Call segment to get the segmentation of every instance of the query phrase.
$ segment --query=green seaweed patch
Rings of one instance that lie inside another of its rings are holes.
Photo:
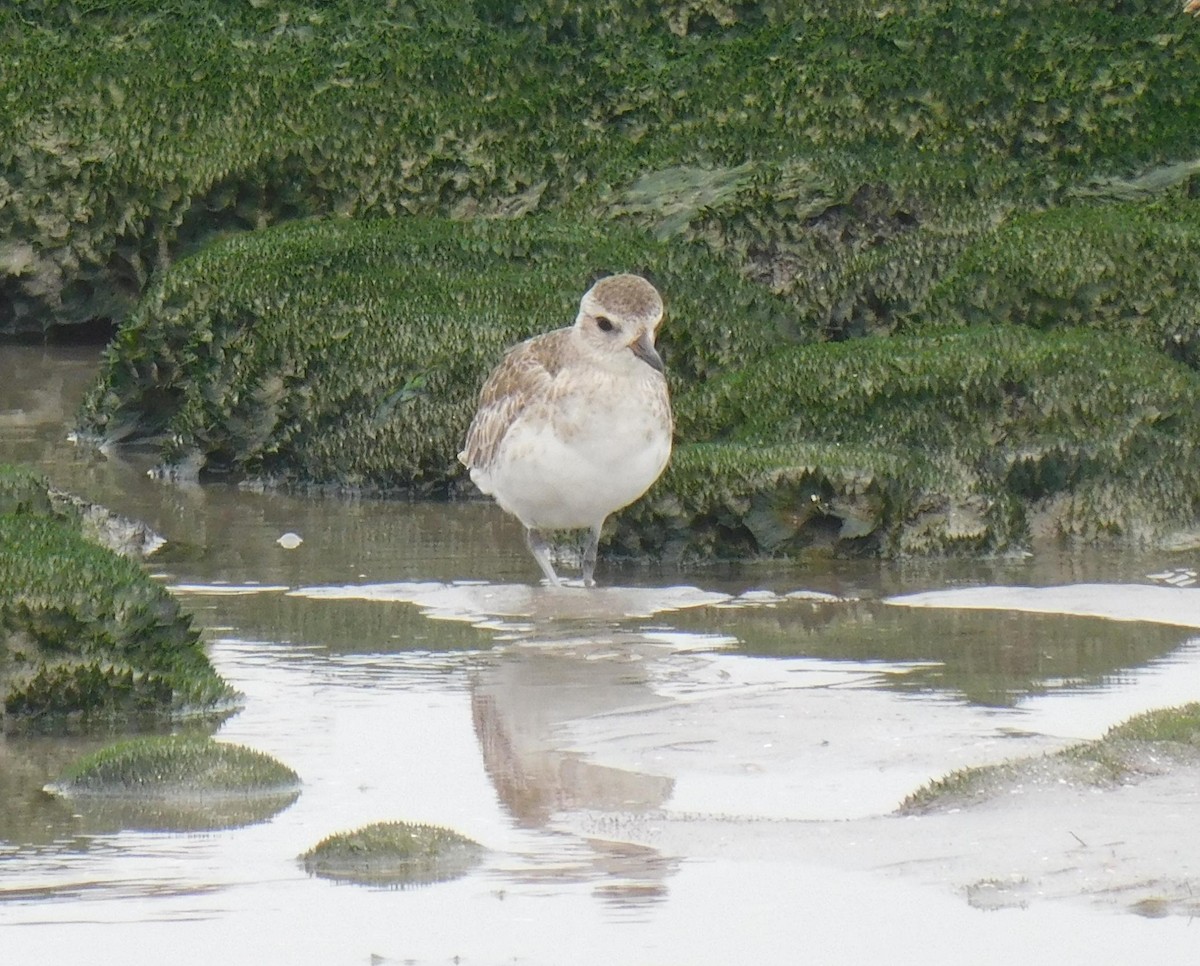
[[[481,861],[486,850],[479,844],[445,827],[403,822],[379,822],[350,832],[338,833],[327,838],[298,858],[310,874],[343,881],[404,887],[449,880],[462,876]]]
[[[1152,204],[1074,205],[1015,216],[972,243],[927,298],[922,326],[1011,323],[1046,329],[1059,326],[1085,326],[1131,338],[1196,368],[1200,368],[1200,327],[1195,310],[1200,301],[1200,281],[1194,268],[1200,256],[1200,200],[1183,196]]]
[[[1200,768],[1200,702],[1144,713],[1110,729],[1101,739],[1076,745],[1045,756],[958,770],[933,781],[907,796],[898,810],[900,814],[919,814],[975,805],[1006,795],[1034,789],[1066,786],[1103,788],[1132,783],[1174,767]]]
[[[49,484],[45,477],[29,467],[18,465],[0,463],[0,515],[15,514],[51,515],[52,509]]]
[[[645,498],[615,517],[608,529],[606,544],[616,556],[659,558],[681,563],[748,557],[785,557],[828,553],[869,555],[880,552],[892,536],[896,502],[919,470],[907,464],[905,455],[869,446],[839,447],[818,442],[763,444],[716,442],[678,446],[666,473]]]
[[[1200,416],[1194,404],[1200,385],[1197,372],[1133,341],[1089,330],[983,326],[944,333],[783,347],[760,363],[696,385],[675,400],[680,443],[664,476],[644,499],[615,517],[609,544],[619,554],[686,560],[800,554],[813,550],[892,556],[955,552],[993,552],[1050,542],[1154,544],[1193,526],[1200,513]]]
[[[729,167],[675,166],[645,173],[601,200],[597,213],[643,226],[657,237],[703,243],[715,256],[736,266],[744,275],[786,298],[795,309],[794,322],[784,333],[796,341],[811,341],[815,334],[831,339],[890,334],[912,317],[922,317],[930,293],[973,242],[989,234],[1015,208],[1036,203],[1022,196],[1013,176],[991,165],[966,165],[904,157],[887,160],[831,151],[776,160],[751,160]]]
[[[6,728],[35,728],[141,722],[168,717],[228,714],[237,695],[214,671],[192,622],[166,590],[152,581],[137,563],[86,540],[72,523],[52,517],[12,514],[0,517],[0,691]]]
[[[999,796],[1001,790],[1013,783],[1021,772],[1017,765],[1005,764],[958,769],[931,781],[906,797],[902,802],[898,811],[906,815],[951,810]]]
[[[1200,748],[1200,703],[1191,703],[1183,706],[1146,712],[1112,728],[1105,734],[1105,740],[1116,741],[1133,741],[1164,742]]]
[[[108,438],[163,438],[165,461],[267,480],[446,494],[463,485],[457,452],[483,375],[511,342],[570,320],[580,290],[579,263],[653,267],[670,301],[660,340],[668,360],[680,443],[668,472],[648,498],[619,517],[608,542],[620,554],[684,559],[796,555],[814,547],[839,553],[887,555],[1002,551],[1040,541],[1154,544],[1194,527],[1200,512],[1200,418],[1193,403],[1200,387],[1198,372],[1140,339],[1091,327],[984,325],[824,344],[804,343],[782,304],[689,245],[663,245],[635,231],[588,227],[540,215],[515,222],[409,218],[395,222],[311,222],[233,238],[175,266],[118,337],[80,417],[86,429]]]
[[[215,236],[314,214],[393,215],[405,212],[518,216],[531,210],[588,211],[615,185],[631,185],[648,172],[709,168],[736,171],[752,155],[776,160],[837,153],[874,159],[873,184],[893,184],[893,172],[932,156],[940,166],[967,171],[998,167],[1043,196],[1076,181],[1168,165],[1195,154],[1199,32],[1160,3],[1064,4],[1017,0],[1000,5],[922,0],[866,10],[854,3],[752,4],[736,0],[499,4],[491,0],[378,5],[374,0],[176,3],[168,16],[151,3],[29,0],[0,7],[0,61],[13,64],[0,114],[6,136],[0,144],[0,328],[33,331],[96,317],[122,318],[162,270]],[[768,245],[796,220],[784,177],[758,220]],[[964,178],[959,197],[975,194],[978,185]]]
[[[48,786],[54,793],[69,797],[92,796],[150,798],[196,797],[204,798],[269,795],[296,791],[300,779],[294,771],[268,755],[242,746],[217,741],[205,736],[173,735],[169,736],[146,736],[115,743],[83,757],[66,769],[60,779]]]
[[[138,737],[107,746],[72,763],[57,780],[44,787],[47,793],[70,800],[88,829],[136,828],[187,831],[237,827],[264,821],[293,803],[299,794],[300,779],[294,771],[273,758],[258,751],[196,735]]]

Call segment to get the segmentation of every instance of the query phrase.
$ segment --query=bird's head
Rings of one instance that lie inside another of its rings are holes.
[[[661,373],[665,367],[654,346],[655,332],[662,319],[664,310],[662,298],[652,284],[642,277],[632,274],[616,274],[599,279],[583,296],[575,325],[585,346],[593,353],[615,359],[623,358],[622,353],[631,353],[637,359]]]

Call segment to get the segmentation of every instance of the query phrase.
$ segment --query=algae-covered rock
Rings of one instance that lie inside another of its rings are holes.
[[[1103,740],[1111,742],[1150,742],[1157,743],[1166,750],[1189,748],[1200,752],[1200,702],[1175,707],[1153,710],[1136,716],[1108,730]]]
[[[811,549],[892,554],[955,550],[1001,550],[1037,538],[1153,542],[1190,525],[1200,513],[1200,373],[1123,338],[1071,328],[1043,333],[1018,327],[985,327],[936,335],[785,348],[762,364],[698,386],[678,408],[680,436],[713,441],[679,446],[665,476],[646,498],[617,517],[614,542],[622,550],[684,558],[796,553]]]
[[[141,737],[113,744],[81,758],[66,770],[60,779],[48,786],[54,793],[70,797],[99,796],[149,798],[252,796],[296,791],[300,780],[293,770],[267,755],[241,746],[216,741],[205,736],[176,735]]]
[[[616,518],[609,544],[620,554],[687,559],[825,551],[878,554],[1005,550],[1038,539],[1155,543],[1194,526],[1200,504],[1200,417],[1195,406],[1200,374],[1134,327],[1126,334],[1096,315],[1092,327],[995,325],[944,331],[930,323],[890,338],[802,344],[783,304],[685,244],[671,247],[633,232],[590,230],[548,218],[472,223],[410,218],[395,222],[313,222],[234,238],[176,266],[120,333],[82,415],[87,429],[117,439],[153,434],[165,440],[165,458],[268,479],[445,493],[462,477],[455,459],[484,372],[513,341],[570,320],[581,283],[569,283],[579,262],[651,265],[669,300],[661,341],[670,369],[678,442],[669,471],[646,499]]]
[[[43,476],[29,467],[18,465],[0,463],[0,516],[11,514],[51,515],[53,511],[49,485]]]
[[[1198,370],[1200,366],[1200,202],[1178,196],[1152,204],[1121,203],[1094,207],[1081,205],[1017,215],[972,243],[929,296],[919,327],[972,323],[1028,325],[1042,330],[1058,326],[1088,326],[1140,341]]]
[[[121,555],[140,560],[153,554],[165,545],[166,540],[143,521],[134,520],[115,513],[106,507],[52,487],[49,493],[53,508],[60,515],[77,523],[81,533],[86,539]]]
[[[670,305],[662,335],[681,432],[675,464],[648,500],[617,521],[617,549],[685,558],[801,552],[809,547],[882,554],[1005,549],[1041,536],[1154,542],[1196,525],[1194,429],[1173,369],[1129,347],[1130,339],[1185,367],[1197,368],[1195,134],[1200,127],[1200,29],[1158,3],[1088,4],[922,0],[867,8],[840,0],[802,5],[666,0],[619,4],[422,2],[382,8],[365,0],[223,5],[187,0],[163,17],[151,3],[31,0],[22,13],[0,9],[0,55],[15,65],[0,121],[0,329],[19,330],[129,314],[82,421],[110,441],[157,438],[175,471],[442,494],[462,480],[454,459],[480,376],[516,338],[568,322],[593,269],[653,269]],[[874,339],[982,323],[1096,330],[1059,378],[1052,370],[1061,335],[874,346]],[[1001,365],[978,369],[966,351],[994,352]],[[309,215],[361,218],[270,228]],[[864,344],[796,350],[819,339]]]
[[[27,466],[0,463],[0,516],[8,514],[23,514],[56,518],[77,527],[87,539],[125,556],[140,558],[147,556],[162,546],[165,541],[144,523],[123,517],[102,506],[51,486],[44,476]]]
[[[40,727],[67,723],[132,722],[169,716],[227,713],[235,694],[214,671],[191,622],[164,588],[153,582],[138,564],[84,538],[76,521],[49,513],[0,513],[0,692],[5,727]]]
[[[590,218],[618,191],[657,171],[739,170],[751,162],[770,172],[734,205],[733,249],[762,268],[757,256],[800,234],[807,212],[795,173],[858,160],[860,185],[881,186],[906,219],[866,219],[852,235],[867,250],[940,207],[920,204],[928,178],[969,202],[1001,185],[1008,196],[1043,199],[1066,186],[1123,178],[1195,158],[1200,30],[1159,3],[1065,4],[1020,0],[999,4],[927,0],[871,6],[846,2],[750,4],[736,0],[651,0],[583,5],[552,0],[517,5],[449,0],[380,5],[374,0],[225,2],[182,0],[169,10],[138,0],[29,0],[0,7],[0,61],[8,65],[0,120],[0,330],[19,331],[127,315],[156,273],[215,236],[311,214],[390,215],[407,212],[511,216],[552,209]]]
[[[84,756],[68,767],[60,778],[46,786],[46,792],[71,800],[91,826],[192,830],[238,826],[264,820],[291,804],[299,794],[299,778],[293,770],[262,752],[196,735],[142,737],[120,742]]]
[[[977,804],[1023,789],[1069,785],[1108,788],[1130,783],[1182,766],[1194,769],[1200,766],[1200,704],[1191,704],[1146,712],[1110,729],[1101,739],[1072,746],[1052,755],[960,770],[927,784],[907,797],[900,807],[901,813],[916,814]]]
[[[785,335],[807,341],[817,334],[826,340],[890,334],[911,317],[922,315],[931,291],[973,242],[990,234],[1018,204],[1029,205],[1011,174],[919,158],[884,169],[876,162],[829,152],[774,161],[750,160],[729,168],[678,166],[647,172],[605,198],[604,212],[624,223],[639,224],[658,238],[701,242],[717,257],[736,265],[745,276],[785,297],[795,311]]]
[[[348,832],[332,835],[301,856],[300,860],[309,873],[322,877],[366,884],[409,886],[444,881],[460,877],[481,861],[485,850],[477,843],[456,832],[439,826],[402,822],[379,822]]]

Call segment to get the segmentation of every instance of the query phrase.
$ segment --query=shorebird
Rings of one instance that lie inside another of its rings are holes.
[[[592,587],[598,542],[606,517],[640,498],[665,469],[671,450],[673,424],[663,363],[653,344],[663,313],[663,301],[654,286],[639,275],[619,274],[600,279],[582,296],[575,324],[537,336],[511,347],[483,384],[476,413],[458,458],[468,469],[474,484],[526,527],[526,543],[551,586],[560,583],[551,561],[545,531],[588,528],[589,532],[582,559],[582,584]]]

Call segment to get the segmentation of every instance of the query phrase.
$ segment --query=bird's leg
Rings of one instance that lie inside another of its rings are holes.
[[[560,581],[551,563],[549,547],[541,531],[528,526],[526,530],[526,541],[527,545],[543,572],[546,578],[552,586],[561,586]]]
[[[593,574],[597,558],[597,552],[603,521],[591,528],[582,556],[582,581],[585,587],[591,587],[595,585]]]

